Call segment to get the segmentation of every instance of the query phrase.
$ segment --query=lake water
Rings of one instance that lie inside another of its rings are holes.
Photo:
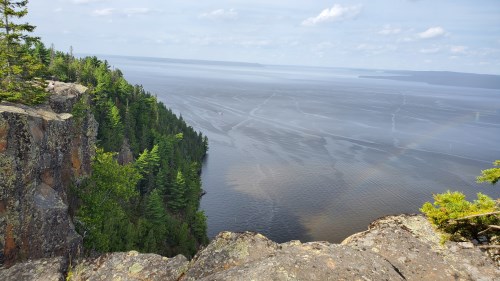
[[[491,167],[493,161],[500,158],[500,90],[430,85],[424,83],[362,78],[357,77],[382,74],[376,71],[323,68],[268,66],[237,64],[213,64],[200,62],[118,57],[104,57],[114,66],[121,69],[129,82],[141,84],[182,117],[197,130],[208,136],[210,149],[202,171],[203,188],[207,191],[200,204],[207,216],[210,238],[222,230],[241,231],[257,231],[279,242],[297,239],[302,241],[321,240],[339,242],[349,235],[366,229],[371,221],[387,214],[416,213],[423,203],[432,199],[432,195],[449,189],[463,191],[471,198],[479,191],[500,198],[500,188],[475,184],[475,178],[482,169]]]

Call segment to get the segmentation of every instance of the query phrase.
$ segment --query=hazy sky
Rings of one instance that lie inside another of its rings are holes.
[[[361,0],[357,1],[323,0],[232,0],[219,0],[207,1],[193,0],[143,1],[121,0],[30,0],[28,21],[38,27],[35,32],[48,45],[54,43],[57,49],[68,51],[71,45],[76,53],[129,55],[140,56],[254,62],[269,64],[285,64],[392,69],[439,70],[500,74],[500,0]]]

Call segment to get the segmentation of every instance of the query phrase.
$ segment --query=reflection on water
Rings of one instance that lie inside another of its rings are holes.
[[[207,192],[200,204],[208,216],[209,233],[211,237],[224,230],[240,231],[249,230],[258,231],[279,242],[293,239],[339,241],[351,234],[365,229],[372,220],[384,215],[415,211],[435,193],[449,189],[460,190],[471,196],[480,191],[498,197],[500,192],[486,185],[478,185],[473,182],[480,170],[491,166],[492,161],[500,158],[500,91],[496,89],[483,89],[428,85],[422,83],[358,78],[359,75],[371,75],[372,71],[332,69],[243,65],[206,65],[193,62],[189,64],[110,57],[110,63],[121,69],[129,81],[141,84],[183,117],[188,123],[208,136],[210,148],[202,173],[203,187]]]

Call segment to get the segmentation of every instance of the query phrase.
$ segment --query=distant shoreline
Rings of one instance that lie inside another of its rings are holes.
[[[490,89],[500,89],[500,75],[482,74],[465,73],[441,71],[387,71],[386,74],[397,74],[384,76],[382,75],[367,75],[357,76],[361,78],[380,79],[415,82],[421,82],[436,85],[451,86]]]

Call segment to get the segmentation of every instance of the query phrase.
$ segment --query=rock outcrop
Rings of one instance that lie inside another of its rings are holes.
[[[75,231],[68,212],[68,188],[80,177],[90,173],[97,130],[97,124],[88,109],[86,88],[79,85],[56,82],[52,89],[53,93],[45,104],[34,107],[4,102],[0,104],[0,265],[9,266],[18,261],[67,255],[81,243],[81,238]]]
[[[222,232],[203,250],[199,252],[191,262],[188,270],[181,280],[296,280],[404,280],[387,260],[373,253],[363,253],[351,247],[325,242],[316,242],[302,243],[296,241],[280,244],[271,241],[260,234],[247,232],[241,233]]]
[[[72,268],[69,272],[71,280],[128,280],[132,281],[147,280],[177,281],[180,276],[185,272],[189,263],[185,257],[181,255],[172,258],[168,258],[155,254],[140,254],[134,250],[127,253],[111,253],[95,258],[86,260]]]
[[[355,248],[363,252],[376,253],[390,262],[407,280],[500,280],[500,271],[495,262],[484,252],[469,242],[453,242],[449,241],[443,244],[440,241],[440,234],[436,233],[431,224],[422,216],[399,215],[382,218],[372,223],[367,231],[355,234],[344,240],[342,244]]]
[[[303,243],[296,241],[278,244],[257,233],[247,232],[242,233],[222,232],[204,249],[189,262],[182,256],[167,258],[152,254],[140,254],[136,252],[106,254],[96,258],[84,260],[65,270],[60,266],[65,263],[57,258],[29,262],[0,271],[0,280],[39,280],[41,272],[48,274],[46,280],[61,280],[69,274],[71,280],[179,280],[183,281],[198,280],[500,280],[500,270],[490,258],[480,249],[464,243],[448,242],[442,245],[439,241],[439,236],[424,217],[400,215],[383,218],[372,223],[367,231],[353,235],[340,244],[333,244],[326,242],[315,242]]]

